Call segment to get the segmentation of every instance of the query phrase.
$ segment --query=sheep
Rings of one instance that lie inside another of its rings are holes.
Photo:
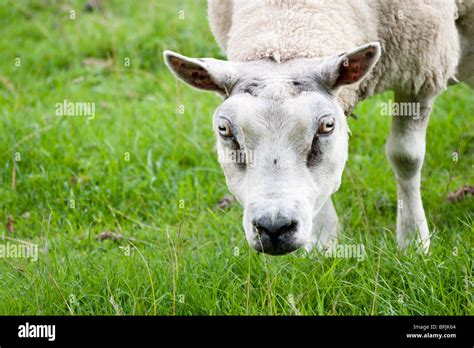
[[[391,131],[387,141],[386,152],[398,183],[397,232],[398,244],[405,249],[413,240],[427,253],[429,249],[430,235],[420,193],[420,179],[425,150],[425,135],[431,109],[436,96],[446,89],[449,81],[457,81],[456,75],[459,64],[459,77],[471,85],[474,80],[473,46],[474,30],[472,25],[474,2],[465,0],[422,0],[418,1],[358,0],[323,1],[319,0],[208,0],[208,16],[211,29],[219,45],[227,55],[228,61],[189,58],[170,51],[164,51],[165,62],[174,74],[195,88],[218,92],[225,100],[215,113],[213,120],[219,154],[238,151],[247,155],[252,152],[253,162],[229,160],[227,155],[219,156],[229,189],[244,207],[244,228],[249,244],[258,251],[276,255],[291,252],[301,247],[326,249],[337,242],[340,226],[330,195],[338,190],[348,151],[348,128],[345,115],[350,115],[358,102],[375,94],[390,90],[394,92],[395,104],[413,106],[407,114],[393,114]]]

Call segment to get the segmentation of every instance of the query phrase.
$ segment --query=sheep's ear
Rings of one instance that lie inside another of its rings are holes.
[[[376,64],[381,54],[381,48],[379,42],[374,42],[359,47],[352,51],[333,56],[323,61],[321,68],[321,78],[328,88],[334,90],[342,86],[357,83],[365,78]]]
[[[179,78],[193,87],[198,89],[218,92],[223,95],[226,95],[228,87],[231,85],[233,73],[232,72],[232,63],[225,61],[209,58],[191,58],[169,51],[164,51],[164,60],[168,68]]]

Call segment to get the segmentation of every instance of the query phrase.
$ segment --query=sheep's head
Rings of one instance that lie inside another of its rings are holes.
[[[348,151],[348,129],[345,115],[335,99],[341,87],[361,81],[370,71],[380,56],[380,45],[372,42],[353,51],[321,59],[296,59],[283,63],[267,61],[235,62],[217,60],[208,58],[200,59],[190,58],[168,51],[164,52],[166,64],[178,77],[195,88],[217,92],[225,98],[213,115],[213,126],[217,140],[218,157],[225,174],[228,187],[245,209],[243,223],[248,242],[255,250],[272,254],[285,254],[304,246],[308,247],[315,243],[318,237],[313,229],[313,219],[332,194],[338,190]]]

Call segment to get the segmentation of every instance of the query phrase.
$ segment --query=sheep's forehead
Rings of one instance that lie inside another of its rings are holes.
[[[305,64],[287,64],[281,65],[269,63],[258,63],[247,65],[239,72],[239,77],[232,86],[231,95],[246,93],[256,97],[274,100],[275,101],[281,101],[290,97],[294,97],[306,92],[314,92],[327,93],[323,85],[318,79],[315,73],[311,73],[311,69]]]
[[[289,140],[294,141],[298,138],[304,141],[308,136],[311,138],[318,123],[318,118],[335,112],[332,101],[326,96],[322,94],[314,92],[310,92],[276,101],[278,100],[257,97],[247,94],[235,95],[224,102],[217,110],[215,116],[228,118],[239,130],[245,137],[248,143],[260,143],[262,138],[284,141]]]

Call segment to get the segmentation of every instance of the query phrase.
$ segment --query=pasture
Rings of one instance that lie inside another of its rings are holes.
[[[362,102],[355,111],[359,120],[349,119],[351,131],[349,158],[340,191],[333,198],[343,227],[342,243],[364,245],[364,259],[332,257],[301,251],[280,258],[257,253],[248,247],[242,228],[242,208],[236,203],[222,210],[215,205],[228,193],[215,151],[210,117],[220,100],[216,95],[195,91],[175,79],[163,64],[162,51],[168,49],[190,56],[225,58],[218,48],[207,25],[205,1],[105,1],[101,10],[84,11],[84,1],[8,1],[0,7],[0,221],[1,245],[37,245],[38,258],[0,257],[0,315],[25,315],[445,315],[473,315],[472,269],[473,221],[474,203],[471,196],[450,203],[447,194],[473,182],[474,154],[474,92],[464,85],[450,87],[436,102],[428,131],[426,160],[422,174],[422,194],[432,238],[430,255],[397,250],[395,232],[396,208],[396,183],[383,149],[391,120],[381,113],[381,104],[393,98],[390,92]],[[94,103],[94,116],[71,116],[64,111],[58,115],[58,103]]]

